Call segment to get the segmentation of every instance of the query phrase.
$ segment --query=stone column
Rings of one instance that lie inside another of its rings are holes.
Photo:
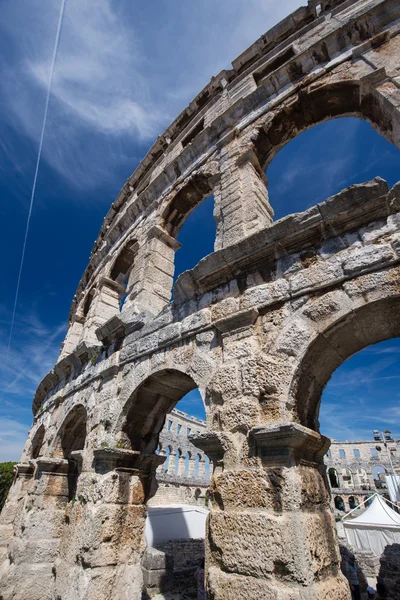
[[[189,465],[188,476],[189,478],[194,479],[195,478],[196,460],[196,455],[193,455],[189,461]]]
[[[317,600],[330,597],[342,600],[348,600],[350,596],[348,585],[339,568],[340,562],[334,520],[329,506],[323,457],[329,445],[329,440],[315,432],[295,423],[282,423],[271,425],[254,427],[242,446],[246,451],[238,451],[238,436],[234,433],[210,433],[195,437],[194,443],[203,449],[216,466],[211,483],[212,508],[208,519],[206,548],[207,586],[209,600],[275,598],[303,600]]]
[[[56,575],[56,596],[66,600],[75,600],[79,598],[91,598],[99,600],[128,597],[133,600],[141,600],[143,579],[140,561],[145,549],[145,539],[146,501],[156,489],[156,470],[165,457],[154,454],[143,455],[139,452],[112,448],[99,448],[94,450],[93,470],[81,473],[79,478],[75,501],[68,504],[63,530],[59,556],[54,567]]]
[[[231,245],[267,227],[271,224],[273,216],[273,210],[269,203],[268,194],[266,187],[267,181],[256,156],[252,149],[242,149],[235,139],[230,144],[221,150],[220,177],[219,182],[214,184],[215,215],[217,223],[217,233],[215,245],[215,250]]]
[[[10,564],[2,578],[2,597],[6,600],[35,600],[39,598],[43,600],[52,600],[54,596],[54,580],[53,563],[58,553],[60,542],[60,536],[65,516],[65,510],[68,500],[68,461],[63,459],[41,458],[31,462],[36,464],[35,478],[26,498],[20,520],[9,546],[9,552]]]
[[[147,239],[139,248],[136,256],[134,265],[130,275],[127,291],[128,295],[123,309],[128,311],[130,306],[135,305],[137,310],[157,314],[170,302],[173,282],[174,268],[174,258],[176,250],[182,247],[180,243],[158,226],[153,226],[147,234]]]
[[[0,576],[1,574],[1,565],[8,555],[8,545],[14,533],[19,530],[29,489],[32,486],[34,469],[33,465],[29,464],[17,464],[14,468],[14,481],[9,491],[7,499],[0,516]]]
[[[201,457],[198,464],[198,478],[201,479],[205,479],[205,460],[204,456],[201,456]]]
[[[88,344],[92,343],[98,345],[99,341],[96,335],[96,330],[114,316],[120,312],[119,307],[120,297],[125,291],[124,286],[106,277],[100,279],[96,289],[83,325],[82,340]]]

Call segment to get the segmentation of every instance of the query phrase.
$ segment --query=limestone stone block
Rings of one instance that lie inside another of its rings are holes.
[[[383,265],[390,263],[395,257],[394,253],[390,246],[386,244],[381,245],[372,245],[361,248],[353,254],[343,263],[343,269],[345,274],[350,275],[361,272],[366,269],[371,269],[372,266]]]
[[[290,288],[291,294],[305,293],[305,292],[317,289],[335,283],[343,277],[343,272],[340,263],[336,261],[332,262],[322,260],[290,277]]]
[[[273,303],[281,301],[289,297],[289,282],[285,279],[278,279],[277,281],[258,286],[254,288],[251,288],[244,293],[241,304],[243,308],[249,308],[255,306],[267,306]]]
[[[206,308],[199,311],[184,318],[181,324],[181,328],[182,334],[184,334],[195,331],[200,330],[205,327],[211,323],[211,312],[209,308]]]
[[[274,506],[274,499],[275,491],[273,486],[270,481],[266,472],[240,469],[234,471],[226,470],[222,473],[214,475],[211,485],[211,493],[216,502],[222,508],[228,509],[235,508],[263,508],[272,509]]]

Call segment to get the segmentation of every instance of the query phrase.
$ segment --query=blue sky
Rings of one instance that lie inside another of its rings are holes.
[[[0,248],[3,261],[0,308],[0,460],[18,459],[32,419],[31,401],[38,382],[54,364],[64,335],[70,303],[106,212],[125,181],[156,138],[200,90],[215,75],[270,27],[301,4],[295,0],[278,3],[271,0],[208,0],[186,2],[155,0],[151,3],[122,0],[67,0],[41,162],[9,361],[4,362],[45,100],[47,83],[60,3],[54,0],[4,0],[0,28],[0,214],[3,225]],[[381,175],[392,184],[399,178],[399,152],[362,121],[345,119],[329,122],[301,135],[279,153],[268,170],[270,200],[278,217],[307,207],[350,184]],[[176,263],[178,272],[191,267],[212,249],[215,227],[212,217],[212,199],[208,199],[190,216],[179,238],[186,248],[177,253]],[[382,380],[371,391],[369,403],[384,392]],[[332,407],[330,421],[340,429],[341,417]],[[388,376],[398,371],[398,362],[386,367]],[[329,406],[340,401],[329,395]],[[194,404],[182,409],[195,412]],[[392,390],[393,408],[398,400]]]

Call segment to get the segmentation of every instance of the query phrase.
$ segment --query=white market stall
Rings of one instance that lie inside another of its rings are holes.
[[[400,515],[392,509],[380,495],[376,494],[370,506],[359,516],[349,520],[347,514],[342,520],[347,541],[355,548],[362,550],[367,550],[372,551],[375,555],[380,556],[383,552],[386,546],[396,543],[400,544]]]
[[[209,512],[206,508],[188,505],[165,505],[161,506],[148,507],[145,531],[146,543],[148,547],[167,542],[171,540],[192,539],[205,539],[206,519]]]

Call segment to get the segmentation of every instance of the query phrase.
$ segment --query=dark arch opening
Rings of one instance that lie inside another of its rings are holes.
[[[337,495],[334,499],[334,504],[336,509],[342,512],[345,512],[345,507],[344,502],[342,497],[338,496]]]
[[[138,243],[135,239],[127,242],[115,259],[110,272],[110,279],[114,281],[118,286],[118,302],[120,310],[122,310],[123,305],[128,293],[130,292],[129,287],[129,279],[134,265],[135,259],[138,249]]]
[[[339,488],[339,480],[337,472],[334,468],[329,468],[328,473],[328,475],[331,487],[334,488]]]
[[[208,196],[212,196],[212,187],[210,182],[210,178],[205,175],[196,175],[179,191],[174,196],[163,213],[163,221],[165,229],[172,237],[177,238],[179,232],[185,221],[192,211]]]
[[[214,201],[212,181],[212,175],[198,174],[191,178],[182,189],[178,191],[166,207],[162,216],[162,224],[165,230],[182,245],[182,251],[177,250],[174,259],[174,283],[181,273],[192,268],[203,258],[214,251],[216,232],[216,224],[214,216]]]
[[[125,415],[121,433],[122,437],[121,444],[133,450],[152,453],[157,447],[159,434],[164,424],[166,416],[187,393],[197,387],[193,379],[189,376],[179,371],[172,369],[166,369],[148,377],[132,395],[125,408]]]
[[[36,432],[32,441],[31,458],[35,459],[41,456],[41,452],[43,444],[44,439],[45,431],[44,425],[40,425],[40,426]]]
[[[355,496],[350,496],[348,500],[349,504],[349,506],[350,510],[355,509],[360,503],[357,497]]]
[[[69,500],[75,498],[78,480],[80,474],[81,464],[79,457],[73,455],[74,452],[84,449],[87,431],[87,415],[86,410],[81,404],[72,409],[66,418],[59,432],[55,453],[57,457],[63,458],[68,460],[68,494]]]

